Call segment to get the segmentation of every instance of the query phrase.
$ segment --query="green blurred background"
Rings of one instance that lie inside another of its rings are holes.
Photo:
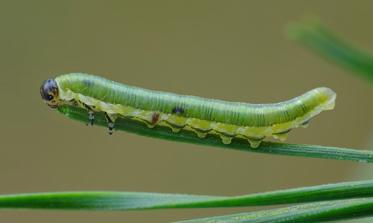
[[[0,90],[1,110],[0,193],[92,190],[138,191],[219,195],[236,195],[278,189],[368,178],[356,176],[357,169],[368,165],[349,162],[254,154],[158,140],[119,132],[110,137],[104,128],[88,128],[83,124],[69,120],[44,105],[38,92],[42,80],[64,73],[81,72],[96,74],[121,82],[147,88],[228,100],[258,103],[276,102],[296,96],[317,86],[328,86],[338,93],[336,110],[322,114],[313,120],[309,128],[293,131],[287,142],[327,145],[367,149],[372,142],[373,87],[370,83],[325,60],[304,47],[286,38],[286,28],[290,21],[298,21],[308,15],[316,16],[338,34],[362,47],[373,51],[372,1],[212,1],[0,1]],[[229,209],[177,210],[119,212],[0,211],[0,219],[4,222],[167,222],[176,220],[254,210],[253,208]]]

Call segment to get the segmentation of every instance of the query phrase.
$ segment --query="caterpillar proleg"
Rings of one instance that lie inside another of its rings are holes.
[[[271,137],[284,141],[291,130],[298,127],[306,126],[311,118],[325,110],[330,110],[334,108],[336,96],[335,92],[325,87],[316,88],[290,100],[282,102],[269,104],[253,104],[238,102],[230,102],[221,100],[204,98],[151,90],[126,85],[97,76],[79,73],[72,73],[59,76],[53,79],[46,80],[39,89],[43,99],[51,108],[58,108],[62,106],[77,107],[87,110],[87,122],[93,126],[94,120],[94,114],[98,112],[104,112],[108,124],[109,134],[114,130],[116,119],[130,119],[141,124],[145,124],[150,128],[157,126],[167,127],[176,134],[181,130],[194,132],[198,137],[203,138],[210,134],[219,136],[224,144],[229,144],[235,138],[245,139],[251,147],[255,148],[259,146],[261,141],[267,137]]]

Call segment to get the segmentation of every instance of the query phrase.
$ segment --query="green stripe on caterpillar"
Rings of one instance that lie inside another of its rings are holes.
[[[336,94],[331,89],[323,87],[313,89],[300,96],[284,102],[269,104],[253,104],[237,102],[231,102],[213,99],[209,99],[193,96],[180,95],[172,93],[144,89],[119,83],[96,76],[78,73],[59,75],[54,79],[49,79],[42,84],[40,92],[43,99],[51,108],[58,108],[62,106],[68,106],[86,109],[88,116],[88,124],[94,125],[94,112],[104,112],[108,123],[109,133],[113,131],[116,119],[130,119],[152,128],[156,126],[168,127],[175,133],[184,130],[194,132],[202,139],[209,134],[218,135],[224,144],[229,144],[234,137],[247,140],[252,148],[256,148],[265,137],[272,137],[276,139],[285,140],[290,130],[299,127],[306,126],[310,119],[324,110],[330,110],[334,108]]]

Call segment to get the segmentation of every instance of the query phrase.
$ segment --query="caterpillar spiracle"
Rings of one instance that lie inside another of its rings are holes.
[[[238,138],[247,140],[249,145],[254,148],[258,147],[263,139],[270,137],[284,141],[290,130],[299,127],[304,127],[308,124],[309,120],[324,110],[330,110],[334,108],[336,93],[330,89],[325,87],[316,88],[290,100],[282,102],[269,104],[254,104],[238,102],[230,102],[221,100],[204,98],[151,90],[126,85],[97,76],[79,73],[62,74],[53,79],[46,80],[41,86],[40,91],[43,100],[52,108],[58,108],[62,106],[77,107],[86,109],[88,124],[93,125],[95,112],[104,112],[108,125],[109,133],[112,134],[117,119],[130,119],[141,124],[145,124],[150,128],[161,126],[169,128],[176,134],[181,130],[194,132],[198,137],[203,138],[210,133],[219,136],[224,144],[230,144],[232,139]]]

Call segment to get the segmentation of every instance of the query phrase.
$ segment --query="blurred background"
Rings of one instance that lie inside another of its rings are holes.
[[[235,101],[266,103],[282,101],[299,95],[317,86],[327,86],[339,93],[335,110],[323,113],[312,121],[309,128],[292,131],[287,142],[294,143],[315,144],[366,149],[373,148],[373,88],[371,83],[329,62],[286,36],[286,28],[290,22],[298,21],[308,16],[315,16],[339,35],[365,49],[373,51],[373,30],[371,26],[373,1],[294,1],[116,1],[4,1],[0,2],[0,94],[1,108],[0,193],[95,190],[136,191],[217,195],[235,195],[359,179],[370,179],[369,173],[373,168],[361,163],[247,153],[153,139],[122,132],[109,136],[103,127],[88,128],[83,124],[68,119],[47,107],[40,98],[39,88],[43,80],[65,73],[82,72],[100,75],[117,81],[146,88]],[[0,211],[0,218],[5,222],[164,222],[206,216],[227,214],[253,210],[254,208],[177,210],[120,212]]]

